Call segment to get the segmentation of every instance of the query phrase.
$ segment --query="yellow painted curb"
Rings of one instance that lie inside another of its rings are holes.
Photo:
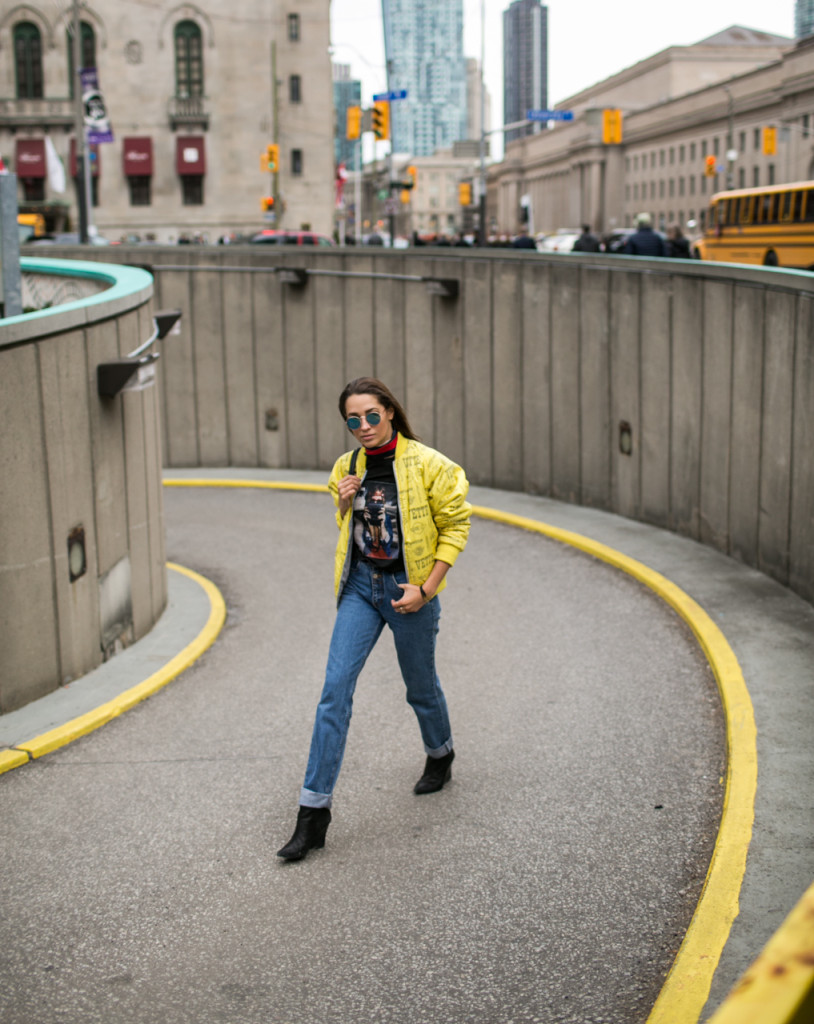
[[[29,757],[27,753],[13,749],[8,749],[0,752],[0,775],[22,765],[29,761]]]
[[[727,998],[710,1020],[710,1024],[804,1024],[814,1019],[814,884],[806,892],[758,957],[745,973]]]
[[[98,728],[164,687],[194,663],[211,645],[219,634],[226,617],[226,608],[222,596],[216,586],[204,577],[182,566],[167,562],[167,567],[188,577],[198,583],[206,592],[210,602],[210,611],[206,624],[196,638],[153,675],[97,708],[29,741],[18,744],[16,749],[26,761],[29,755],[34,758],[38,758]]]
[[[712,980],[739,907],[738,901],[752,831],[757,780],[756,729],[752,704],[739,664],[723,634],[701,606],[667,578],[634,559],[589,538],[530,519],[477,506],[472,510],[481,517],[536,532],[577,548],[620,569],[649,587],[678,613],[692,629],[715,675],[725,714],[728,756],[724,805],[715,848],[696,910],[667,979],[647,1020],[647,1024],[695,1024],[707,1000]]]
[[[693,917],[674,962],[646,1024],[696,1024],[708,998],[712,980],[733,923],[739,911],[739,897],[753,825],[757,775],[756,728],[752,703],[739,664],[723,633],[699,604],[672,582],[644,564],[590,538],[528,518],[476,505],[472,510],[476,516],[540,534],[583,551],[627,573],[650,588],[681,616],[693,631],[715,675],[725,715],[727,738],[727,765],[725,794],[721,821],[706,880]],[[287,490],[328,491],[325,485],[272,481],[165,478],[165,486],[256,487]]]

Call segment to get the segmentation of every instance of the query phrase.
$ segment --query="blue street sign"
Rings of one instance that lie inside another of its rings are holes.
[[[526,116],[527,120],[544,122],[549,120],[560,121],[571,121],[575,118],[573,111],[563,110],[528,110]]]
[[[392,101],[406,99],[408,95],[407,89],[400,89],[374,95],[373,98],[374,102]]]

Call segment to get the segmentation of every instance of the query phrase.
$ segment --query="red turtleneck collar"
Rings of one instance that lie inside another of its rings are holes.
[[[395,451],[398,439],[398,433],[394,432],[390,440],[386,444],[374,449],[364,448],[366,456],[376,456],[385,455]]]

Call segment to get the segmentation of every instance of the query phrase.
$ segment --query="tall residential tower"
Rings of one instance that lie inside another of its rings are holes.
[[[463,0],[382,0],[385,44],[389,90],[407,89],[408,97],[391,104],[392,147],[394,152],[423,156],[432,155],[438,148],[449,148],[467,135],[467,70],[463,50]]]
[[[547,8],[537,0],[515,0],[503,14],[504,54],[504,125],[523,120],[530,109],[547,109]],[[533,131],[536,126],[529,125],[525,128],[507,132],[505,138],[509,142]]]

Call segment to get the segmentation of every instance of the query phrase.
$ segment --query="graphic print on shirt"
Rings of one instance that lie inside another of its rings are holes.
[[[400,541],[398,528],[399,522],[395,481],[373,480],[359,488],[354,501],[354,542],[363,557],[372,561],[391,562],[398,557],[400,549]]]

